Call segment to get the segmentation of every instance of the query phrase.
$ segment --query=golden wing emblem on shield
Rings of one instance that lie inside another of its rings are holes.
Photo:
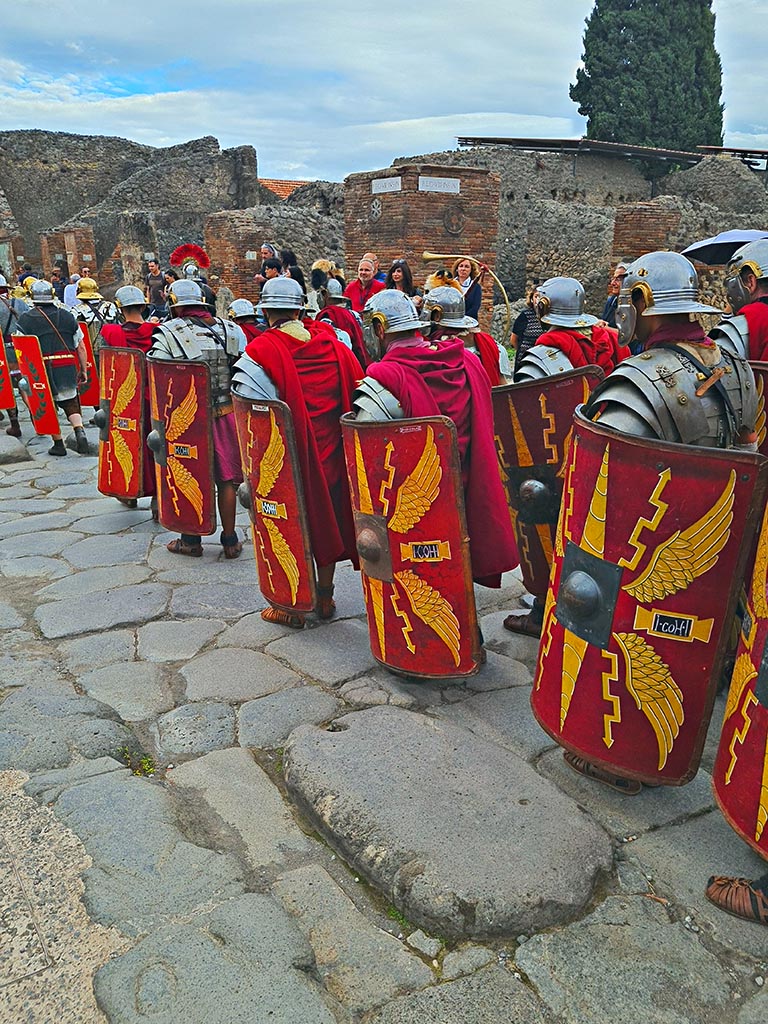
[[[122,414],[134,397],[137,389],[138,379],[134,360],[130,360],[129,369],[119,388],[115,399],[113,412],[116,417]]]
[[[265,497],[269,494],[277,480],[283,467],[286,449],[272,409],[270,409],[270,420],[271,428],[269,441],[259,466],[259,477],[256,489],[258,495]]]
[[[405,591],[414,614],[435,632],[450,650],[456,665],[460,662],[461,631],[459,622],[449,602],[436,590],[409,569],[394,574],[395,578]]]
[[[295,603],[300,575],[297,561],[291,549],[275,523],[266,517],[263,521],[269,536],[272,548],[279,563],[285,574],[290,586],[292,603]]]
[[[197,480],[184,466],[181,461],[170,455],[167,460],[167,468],[172,477],[174,486],[185,496],[196,513],[201,524],[203,520],[203,497],[201,489]]]
[[[195,381],[193,376],[190,382],[189,391],[185,397],[171,413],[166,433],[167,442],[174,442],[185,433],[194,420],[198,409]]]
[[[730,526],[732,522],[736,473],[731,471],[730,479],[722,494],[709,511],[685,531],[678,531],[656,548],[646,569],[634,580],[623,587],[637,602],[646,603],[660,600],[686,589],[695,579],[704,574],[716,564],[719,554],[725,546],[730,535]]]
[[[131,451],[121,433],[117,429],[110,432],[110,440],[115,458],[120,466],[125,480],[125,488],[127,489],[134,472],[134,460]]]
[[[684,719],[683,694],[673,679],[669,668],[647,642],[635,633],[613,633],[625,657],[626,669],[625,683],[638,708],[648,720],[656,736],[659,750],[658,770],[663,770]]]
[[[758,674],[748,653],[744,652],[736,659],[729,690],[724,715],[724,723],[736,712],[747,684]]]
[[[387,525],[393,532],[406,533],[426,514],[437,497],[442,476],[442,468],[437,447],[434,440],[433,428],[428,426],[424,449],[415,468],[398,490],[394,512]]]

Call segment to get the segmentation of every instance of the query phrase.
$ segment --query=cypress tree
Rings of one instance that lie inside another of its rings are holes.
[[[721,62],[714,44],[715,17],[709,0],[597,0],[584,30],[583,66],[577,70],[575,83],[570,86],[570,97],[579,104],[579,113],[587,117],[587,138],[664,148],[694,151],[697,145],[722,145]]]

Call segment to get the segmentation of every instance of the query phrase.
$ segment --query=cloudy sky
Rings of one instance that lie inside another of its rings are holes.
[[[106,0],[48,6],[36,0],[14,0],[3,5],[0,34],[0,129],[40,129],[121,136],[156,147],[214,134],[224,147],[249,144],[257,149],[260,177],[341,180],[348,173],[388,166],[393,158],[455,148],[457,135],[579,137],[585,126],[567,92],[581,55],[584,21],[593,7],[591,0],[467,0],[428,4],[391,0],[387,3],[311,3],[306,0],[217,0],[135,4]],[[717,44],[723,62],[726,145],[768,148],[768,112],[765,108],[765,54],[768,47],[768,0],[716,0]]]

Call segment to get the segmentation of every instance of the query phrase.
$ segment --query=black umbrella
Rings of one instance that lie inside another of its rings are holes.
[[[768,238],[768,231],[752,229],[736,229],[722,232],[717,235],[694,243],[682,250],[682,254],[692,260],[711,265],[721,265],[726,264],[740,247],[757,239]]]

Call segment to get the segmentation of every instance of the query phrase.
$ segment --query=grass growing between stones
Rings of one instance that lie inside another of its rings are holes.
[[[407,935],[415,931],[415,926],[393,905],[388,905],[385,912],[387,917],[398,924],[403,934]]]
[[[127,746],[122,746],[117,753],[117,759],[123,762],[131,771],[134,776],[147,777],[153,777],[157,768],[157,764],[155,760],[152,756],[142,752],[133,751]]]

